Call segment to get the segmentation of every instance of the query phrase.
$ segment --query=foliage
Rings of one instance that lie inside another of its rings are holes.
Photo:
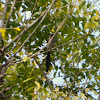
[[[1,19],[2,23],[1,22],[0,37],[0,75],[4,75],[4,77],[0,77],[1,81],[0,82],[0,98],[2,99],[8,98],[7,96],[10,94],[9,100],[20,100],[18,99],[27,100],[44,100],[48,98],[53,100],[58,99],[64,100],[91,99],[91,100],[97,96],[99,96],[100,90],[100,32],[99,34],[100,28],[100,14],[99,10],[95,9],[92,3],[82,0],[6,0],[6,3],[0,2],[1,15]],[[52,61],[51,67],[48,73],[45,72],[46,68],[45,60],[47,51],[46,48],[47,38],[49,37],[49,33],[54,33],[56,40],[55,47],[51,51],[51,63]],[[59,82],[63,82],[62,84],[55,82],[54,79]],[[13,86],[13,88],[8,89],[4,87],[10,87]],[[6,92],[3,91],[6,90]],[[94,95],[91,94],[94,93]]]

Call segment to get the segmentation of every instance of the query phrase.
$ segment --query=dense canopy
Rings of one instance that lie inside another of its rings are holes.
[[[2,0],[0,3],[0,35],[0,99],[3,100],[7,99],[10,100],[56,100],[85,100],[100,99],[100,7],[96,4],[100,4],[99,0],[94,1],[96,2],[89,2],[89,0]],[[46,56],[48,51],[46,47],[48,45],[47,40],[50,34],[51,33],[55,34],[52,39],[55,38],[55,43],[54,48],[50,49],[51,55],[51,63],[50,68],[48,72],[46,72]]]

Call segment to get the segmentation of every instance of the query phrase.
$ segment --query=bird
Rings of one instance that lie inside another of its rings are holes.
[[[55,37],[53,37],[54,34],[53,33],[50,33],[50,35],[48,39],[48,43],[47,43],[47,50],[49,50],[54,47],[54,43],[55,43]],[[47,52],[47,57],[46,57],[46,72],[48,72],[50,66],[50,51]],[[52,38],[52,41],[51,38]],[[53,37],[53,38],[52,37]]]

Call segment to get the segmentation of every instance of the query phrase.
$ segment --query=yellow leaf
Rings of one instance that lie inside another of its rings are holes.
[[[85,91],[86,95],[90,89],[88,88],[86,88]]]
[[[91,76],[89,76],[89,79],[91,79]]]
[[[26,55],[23,59],[24,63],[28,58]]]
[[[0,29],[0,31],[3,39],[5,36],[5,34],[6,30],[4,29]]]
[[[41,79],[44,81],[46,81],[46,78]]]
[[[91,22],[89,22],[85,24],[84,29],[89,29],[91,26],[91,28],[95,28],[95,26],[98,26],[98,23],[95,21]]]
[[[34,90],[34,91],[38,91],[40,88],[40,83],[36,81],[35,82],[36,86]]]
[[[74,100],[78,100],[79,96],[76,96],[72,99]]]
[[[83,93],[81,93],[80,96],[81,99],[85,97],[85,94]]]
[[[96,25],[94,26],[98,26],[98,22],[94,21],[92,22]]]
[[[95,24],[93,23],[91,23],[90,27],[93,28],[95,28]]]
[[[59,0],[56,2],[58,8],[59,7],[61,6],[61,1]]]
[[[34,55],[32,53],[28,53],[28,55]]]
[[[81,3],[83,1],[79,0],[78,1],[78,3]]]
[[[33,90],[34,87],[31,87],[26,90],[28,91]]]
[[[99,12],[96,10],[95,10],[97,15],[99,15]]]
[[[57,91],[55,92],[59,91],[59,88],[57,88],[53,91]]]
[[[15,30],[20,31],[20,28],[14,28]]]
[[[100,75],[96,78],[100,80]]]
[[[37,64],[34,60],[34,64],[36,67]]]
[[[54,28],[53,30],[52,28],[51,32],[55,32]]]
[[[78,9],[80,7],[78,5],[74,5],[76,6],[74,7]]]
[[[26,82],[34,78],[32,77],[33,78],[29,78],[23,81],[24,82]]]
[[[98,20],[99,16],[100,15],[96,15],[95,18],[95,20]]]
[[[87,22],[89,23],[85,23],[84,29],[87,29],[91,27],[91,22]]]
[[[92,15],[92,12],[88,12],[89,15]]]
[[[92,17],[91,21],[98,20],[99,16],[100,15],[96,15]]]

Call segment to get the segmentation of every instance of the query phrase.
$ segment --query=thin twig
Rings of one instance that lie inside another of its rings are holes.
[[[41,53],[38,51],[38,53],[33,54],[32,56],[29,57],[33,57],[41,54],[43,54],[47,52],[56,49],[63,46],[72,43],[72,42],[75,42],[83,38],[83,37],[85,37],[89,35],[92,33],[92,31],[87,34],[82,36],[83,36],[74,40],[72,40],[68,42],[52,48],[48,50],[43,52],[41,52]],[[42,51],[43,49],[39,50]],[[40,53],[40,54],[39,53]]]
[[[8,4],[9,0],[6,0],[5,7],[2,19],[1,28],[5,27],[4,26],[5,19],[7,11]]]
[[[7,61],[6,66],[3,67],[1,73],[4,74],[9,66],[11,65],[14,58],[15,57],[12,57]]]
[[[27,38],[24,42],[19,48],[14,55],[15,56],[22,48],[25,44],[31,37],[36,31],[39,27],[40,25],[44,20],[47,15],[47,14],[51,9],[56,0],[54,0],[51,5],[48,9],[47,11],[39,23],[34,30]]]
[[[37,54],[41,52],[42,51],[43,51],[44,48],[47,47],[47,46],[57,34],[58,32],[65,23],[69,16],[72,12],[74,10],[71,10],[64,20],[61,22],[60,26],[59,26],[54,34],[47,44],[46,46],[45,46],[40,50],[33,55],[39,55]],[[49,51],[52,50],[51,48]]]
[[[34,7],[32,11],[32,15],[34,15],[34,12],[37,5],[37,1],[39,0],[36,0],[35,3]]]
[[[33,58],[39,67],[45,78],[46,78],[46,81],[48,84],[50,88],[51,86],[50,82],[42,68],[42,67],[35,58]]]
[[[32,13],[33,13],[37,4],[37,0],[36,1],[34,7],[32,11]],[[22,35],[18,38],[18,40],[16,44],[17,45],[20,40]],[[7,53],[6,54],[10,53],[16,46]],[[26,25],[27,26],[31,18],[31,16]],[[16,2],[16,1],[15,0],[15,2]],[[25,28],[26,28],[26,27],[25,26]]]
[[[5,28],[7,27],[10,19],[14,10],[14,7],[16,3],[16,0],[14,0],[13,3],[12,7],[11,8],[9,16],[6,23]]]
[[[74,45],[74,41],[72,44],[72,53],[73,59],[72,57],[73,61],[72,60],[73,63],[73,68],[74,66],[74,48],[75,50]],[[72,40],[74,40],[74,37],[72,35]]]
[[[14,38],[8,45],[4,47],[4,51],[5,50],[14,42],[21,36],[28,30],[35,24],[44,16],[45,12],[43,12],[38,18],[31,23],[28,27],[26,26],[21,33]]]
[[[47,15],[47,14],[51,9],[53,5],[56,1],[57,0],[54,0],[51,5],[48,9],[43,17],[39,23],[34,30],[28,37],[24,42],[19,48],[14,55],[10,58],[9,57],[9,61],[6,67],[5,65],[5,69],[4,67],[2,73],[5,73],[7,69],[13,61],[14,57],[22,48],[25,44],[36,31],[45,18]],[[29,28],[29,27],[25,29],[21,32],[23,33],[20,33],[19,38],[25,31],[25,30]],[[18,39],[18,36],[17,37]],[[7,47],[7,46],[6,45],[6,47]]]
[[[41,18],[44,19],[42,17],[47,14],[48,11],[44,11],[36,20],[31,23],[28,27],[26,26],[22,32],[16,37],[15,37],[13,41],[12,39],[12,43],[11,41],[6,47],[5,45],[4,50],[6,49],[15,41],[21,36],[28,30],[35,24],[37,23],[35,22],[38,22]],[[54,0],[54,1],[51,5],[49,10],[48,8],[49,12],[51,8],[56,1],[57,0]]]
[[[81,37],[74,40],[72,40],[68,42],[58,46],[54,47],[49,50],[36,54],[30,55],[27,53],[28,57],[30,57],[31,58],[36,56],[39,55],[46,53],[49,51],[56,49],[65,45],[67,45],[73,42],[75,42],[87,36],[92,33],[92,31],[87,34]],[[20,63],[24,61],[22,60],[21,60],[16,63]],[[15,63],[17,62],[12,62]]]
[[[11,48],[13,49],[10,50],[6,53],[4,54],[6,55],[10,53],[17,45],[18,44],[21,37],[19,37],[17,41],[15,46]]]

